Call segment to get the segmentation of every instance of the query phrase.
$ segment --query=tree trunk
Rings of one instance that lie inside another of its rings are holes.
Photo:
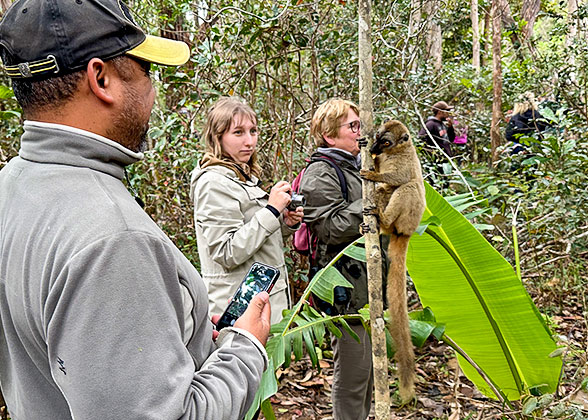
[[[492,43],[493,75],[493,95],[492,118],[490,134],[491,138],[491,155],[492,163],[496,162],[498,158],[498,147],[501,143],[501,137],[499,124],[501,119],[502,91],[501,56],[501,31],[502,27],[501,22],[501,0],[493,0],[492,5],[492,26],[493,30]]]
[[[174,12],[172,7],[166,5],[162,2],[162,6],[159,17],[160,31],[160,36],[171,39],[185,42],[192,49],[192,44],[189,38],[189,32],[185,30],[184,19],[182,15],[177,15],[173,21]],[[188,90],[186,85],[179,85],[171,83],[167,83],[167,78],[163,77],[164,85],[168,84],[165,94],[165,99],[166,107],[171,110],[175,110],[180,100],[186,96]],[[194,65],[189,60],[184,66],[185,69],[189,69]]]
[[[491,23],[491,11],[486,8],[483,9],[484,17],[484,25],[482,38],[484,43],[484,49],[483,53],[481,57],[481,65],[483,68],[486,64],[489,53],[491,49],[490,33]]]
[[[502,25],[506,30],[510,31],[510,38],[515,50],[516,57],[519,61],[523,61],[525,57],[523,53],[523,47],[527,47],[532,57],[535,57],[536,53],[535,49],[529,38],[525,36],[527,26],[520,33],[518,25],[512,16],[511,8],[508,0],[500,0],[497,6],[499,10],[499,14],[501,18]],[[526,6],[523,3],[523,9],[528,8],[528,14],[527,18],[533,21],[530,25],[530,29],[532,34],[532,27],[536,18],[537,12],[534,17],[531,16],[533,8],[532,6]],[[540,2],[540,0],[523,0],[526,2]]]
[[[383,314],[381,251],[376,217],[372,214],[364,214],[364,224],[369,226],[369,230],[365,235],[365,242],[368,276],[368,293],[370,309],[370,317],[374,381],[375,389],[375,420],[388,420],[390,416],[390,403],[388,373],[388,362],[386,348],[385,324]],[[362,133],[372,142],[374,129],[373,123],[372,86],[372,56],[371,33],[371,0],[359,0],[359,93],[360,119],[362,123]],[[363,209],[375,208],[375,186],[374,182],[362,181]],[[370,154],[364,149],[361,155],[362,163],[362,168],[373,168],[374,164]]]
[[[480,74],[480,42],[479,27],[478,4],[478,0],[471,0],[471,11],[472,33],[472,65],[475,70],[476,74]]]
[[[312,77],[311,88],[311,96],[312,98],[310,115],[314,115],[317,105],[320,101],[320,81],[319,60],[317,54],[318,50],[316,46],[316,42],[317,36],[316,31],[313,31],[313,35],[311,39],[311,48],[310,52],[311,72]],[[315,0],[313,7],[310,10],[310,14],[314,13],[318,13],[319,7],[319,0]],[[309,20],[311,20],[313,16],[309,16]]]
[[[424,3],[423,10],[426,16],[427,21],[426,25],[425,38],[426,45],[425,50],[427,59],[431,60],[435,69],[438,70],[442,67],[442,33],[440,23],[439,25],[437,17],[439,10],[439,4],[438,0],[425,0]]]
[[[533,34],[533,28],[540,9],[541,0],[523,0],[521,12],[521,17],[526,23],[522,30],[523,41],[532,47],[531,39]]]
[[[420,41],[419,43],[421,30],[422,10],[423,5],[421,0],[411,0],[410,5],[410,11],[408,32],[407,41],[406,39],[407,46],[406,50],[408,51],[407,57],[403,57],[402,68],[406,68],[404,78],[409,71],[416,71],[418,67],[418,52]]]

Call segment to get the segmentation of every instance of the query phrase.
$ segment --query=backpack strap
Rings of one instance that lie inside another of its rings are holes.
[[[335,161],[335,160],[326,156],[318,156],[313,158],[312,158],[307,166],[315,162],[322,161],[326,162],[332,166],[336,172],[338,177],[341,189],[341,192],[345,201],[348,201],[348,191],[346,179],[342,171]]]

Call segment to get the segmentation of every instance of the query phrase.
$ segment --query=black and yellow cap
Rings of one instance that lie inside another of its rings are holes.
[[[27,78],[42,79],[83,69],[91,59],[95,57],[107,60],[124,54],[136,57],[151,63],[172,66],[182,65],[189,59],[190,51],[187,43],[145,34],[141,28],[136,25],[128,8],[121,0],[16,0],[6,13],[0,23],[0,45],[5,72],[12,78]]]

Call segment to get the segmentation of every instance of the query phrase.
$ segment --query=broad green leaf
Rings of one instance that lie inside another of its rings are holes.
[[[272,407],[269,399],[263,401],[261,406],[261,410],[266,420],[276,420],[276,417]]]
[[[245,420],[251,420],[262,403],[264,401],[276,393],[278,389],[278,386],[275,374],[275,368],[273,363],[270,358],[267,369],[263,372],[261,382],[256,394],[253,402],[250,408],[245,417]],[[272,418],[266,416],[267,419]]]
[[[342,286],[352,288],[352,284],[348,282],[338,270],[331,266],[329,266],[319,271],[315,276],[321,281],[316,281],[311,289],[312,292],[322,299],[332,304],[334,300],[333,290],[335,286]],[[365,250],[364,255],[365,257]]]
[[[313,366],[317,366],[318,364],[318,357],[315,350],[314,341],[311,332],[312,330],[308,329],[304,329],[302,333],[305,345]]]
[[[300,331],[293,334],[293,350],[295,357],[296,361],[300,360],[303,356],[303,346],[302,331],[301,333]]]
[[[412,343],[417,347],[421,348],[429,337],[432,334],[436,327],[435,325],[428,322],[410,319],[409,322]]]
[[[315,336],[316,341],[319,348],[323,346],[324,338],[326,333],[325,324],[323,323],[317,323],[312,326],[314,336]],[[313,308],[307,305],[307,306],[309,310],[313,315],[314,316],[321,319],[321,315]]]
[[[422,220],[419,225],[415,232],[416,234],[421,235],[424,233],[428,226],[432,225],[435,226],[440,226],[441,222],[439,218],[435,216],[431,216],[425,220],[425,219]]]
[[[290,339],[285,339],[282,337],[284,345],[284,353],[285,357],[284,362],[284,367],[288,368],[290,365],[291,361],[292,347],[291,343],[292,344]]]
[[[361,342],[360,338],[359,337],[355,332],[349,325],[345,320],[346,319],[341,318],[340,320],[341,324],[343,327],[353,339],[359,343]]]
[[[366,255],[365,247],[353,246],[349,247],[348,247],[344,250],[344,254],[350,257],[363,262],[367,262]]]
[[[433,326],[433,328],[428,334],[433,336],[440,340],[445,332],[445,325],[438,323],[433,313],[429,307],[426,307],[422,310],[409,312],[410,320],[425,322]],[[416,347],[421,340],[417,340],[415,343],[415,336],[416,334],[413,330],[413,325],[411,322],[410,326],[411,330],[411,335],[413,343]],[[415,325],[415,329],[420,329],[421,327]],[[424,344],[424,339],[420,347]],[[425,340],[429,337],[424,337]]]
[[[527,388],[542,387],[542,392],[555,392],[562,362],[560,358],[549,358],[550,354],[556,347],[540,314],[510,265],[482,236],[468,221],[427,184],[426,189],[427,205],[423,219],[437,216],[441,222],[438,226],[429,225],[424,235],[412,235],[407,257],[408,270],[419,294],[422,304],[431,308],[438,322],[446,325],[445,334],[450,337],[475,361],[510,400],[518,400]],[[486,396],[496,398],[490,388],[473,367],[459,356],[460,364],[464,372]]]
[[[330,320],[327,320],[326,323],[327,328],[330,332],[330,333],[334,335],[335,337],[340,338],[342,337],[342,333],[340,329],[336,327],[334,323]]]
[[[390,359],[394,358],[395,350],[393,346],[393,340],[388,328],[385,329],[386,341],[386,345],[387,357]]]

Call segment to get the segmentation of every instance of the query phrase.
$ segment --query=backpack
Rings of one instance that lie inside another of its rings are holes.
[[[315,235],[311,234],[310,230],[306,224],[307,223],[302,222],[300,228],[294,232],[293,239],[293,248],[299,253],[303,255],[310,255],[312,260],[315,256],[318,239]],[[326,162],[333,167],[337,174],[341,188],[342,196],[346,202],[348,199],[348,193],[346,180],[342,171],[332,158],[324,156],[318,156],[310,159],[306,167],[296,176],[291,185],[293,192],[300,193],[300,187],[303,175],[308,166],[315,162],[322,161]]]

